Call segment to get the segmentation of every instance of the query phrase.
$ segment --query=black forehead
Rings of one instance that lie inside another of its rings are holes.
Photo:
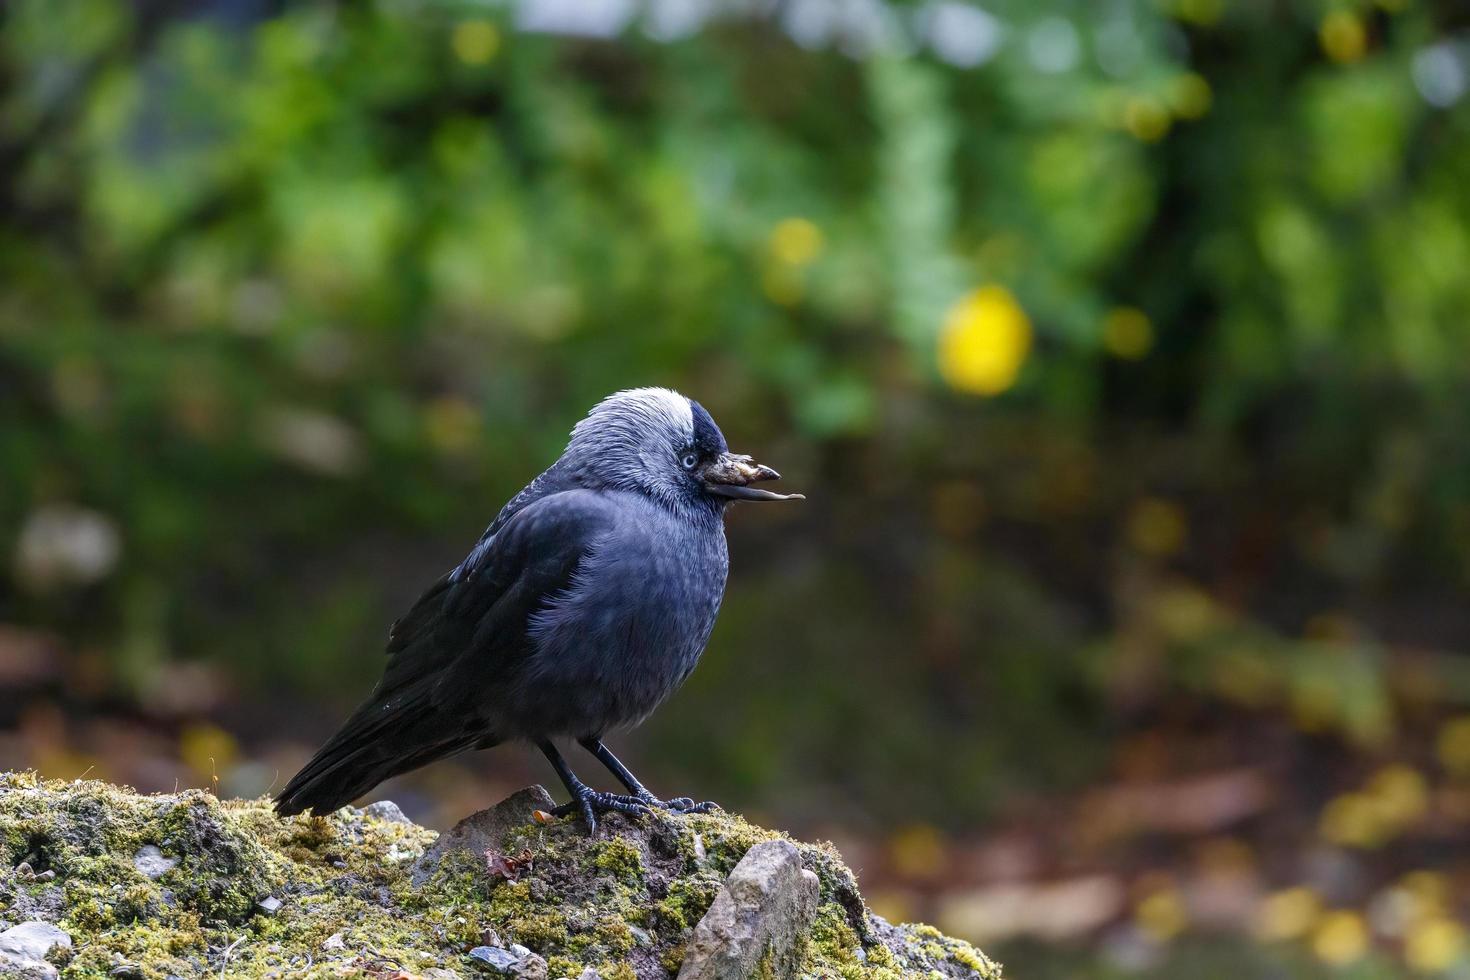
[[[694,446],[701,454],[710,455],[726,452],[728,448],[724,437],[707,410],[697,402],[691,399],[690,404],[693,420]]]

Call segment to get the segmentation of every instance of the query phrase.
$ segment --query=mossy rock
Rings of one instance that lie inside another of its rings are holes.
[[[0,931],[23,921],[52,921],[72,936],[73,948],[60,976],[81,978],[425,976],[437,978],[489,976],[468,952],[478,946],[524,946],[547,962],[550,977],[577,977],[589,966],[604,980],[646,980],[675,977],[692,930],[713,901],[724,878],[753,844],[782,836],[729,814],[609,816],[594,839],[574,820],[510,825],[500,832],[503,854],[530,858],[510,879],[489,869],[485,855],[451,849],[426,869],[421,861],[439,835],[414,824],[375,819],[349,807],[324,818],[278,818],[266,800],[222,801],[202,791],[146,796],[97,781],[46,782],[29,773],[0,774]],[[817,915],[804,949],[800,975],[819,978],[997,978],[1000,968],[974,948],[923,926],[893,926],[866,911],[853,876],[830,845],[795,842],[805,867],[821,882]],[[150,844],[168,861],[139,866],[134,860]]]

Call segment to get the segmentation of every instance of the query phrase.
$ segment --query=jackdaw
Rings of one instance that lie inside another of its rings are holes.
[[[723,511],[734,500],[768,501],[800,498],[750,486],[780,474],[730,451],[720,430],[702,405],[669,389],[640,387],[608,396],[575,426],[562,457],[506,503],[463,562],[441,578],[390,629],[385,673],[371,695],[279,794],[275,806],[280,815],[333,812],[388,778],[454,754],[518,739],[536,743],[572,796],[556,815],[580,812],[592,833],[602,812],[644,813],[652,806],[687,812],[712,808],[683,797],[665,801],[652,795],[601,741],[607,731],[640,723],[689,676],[707,643],[722,599],[728,566]],[[629,791],[626,795],[595,791],[577,777],[552,742],[572,738],[595,756]]]

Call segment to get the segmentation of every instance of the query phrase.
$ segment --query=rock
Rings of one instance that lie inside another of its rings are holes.
[[[58,975],[55,967],[46,961],[46,957],[55,949],[71,950],[73,940],[66,932],[49,923],[29,920],[0,933],[0,971],[7,975],[53,978]]]
[[[256,907],[260,912],[266,915],[275,915],[283,906],[283,901],[275,896],[266,896],[257,902]]]
[[[546,960],[520,944],[513,944],[509,949],[493,946],[481,946],[473,948],[468,955],[478,963],[484,964],[502,975],[518,978],[518,980],[547,980],[547,965]]]
[[[478,812],[463,820],[445,834],[415,863],[411,875],[411,884],[418,889],[428,880],[447,854],[456,851],[464,851],[482,862],[485,851],[506,852],[505,839],[508,832],[532,822],[535,810],[552,810],[555,804],[542,786],[533,786],[519,791],[495,806]]]
[[[366,817],[390,823],[409,824],[413,823],[393,801],[388,800],[374,802],[363,808],[362,813]]]
[[[792,843],[781,839],[762,842],[750,848],[725,881],[710,908],[694,930],[677,980],[740,980],[758,974],[787,978],[795,976],[803,951],[805,934],[815,918],[819,887],[817,875],[802,868],[801,855]]]
[[[170,871],[178,865],[178,859],[164,855],[160,848],[152,844],[148,844],[141,847],[133,856],[133,863],[136,870],[147,878],[156,879]]]
[[[480,946],[471,949],[468,955],[473,959],[488,964],[494,968],[508,972],[514,968],[518,961],[515,954],[504,948],[489,946]]]
[[[922,925],[890,925],[866,909],[855,878],[831,845],[794,841],[728,813],[607,815],[593,837],[577,819],[534,820],[534,811],[553,809],[544,789],[527,790],[441,836],[422,826],[366,818],[348,807],[320,817],[279,818],[267,800],[221,800],[197,789],[151,797],[96,781],[47,781],[29,773],[0,773],[0,872],[26,862],[56,873],[56,882],[14,878],[4,896],[4,925],[28,923],[12,940],[63,922],[73,944],[70,953],[44,942],[34,951],[21,942],[0,960],[0,977],[54,980],[61,965],[69,976],[106,979],[116,970],[156,978],[267,977],[294,963],[314,974],[395,964],[428,980],[671,980],[689,953],[688,974],[718,976],[728,939],[754,949],[754,977],[779,975],[799,956],[798,975],[826,978],[861,972],[889,980],[1000,980],[1000,970],[977,949]],[[140,843],[151,842],[178,865],[157,880],[133,870]],[[484,850],[527,858],[513,881],[492,874]],[[812,878],[819,880],[816,919],[809,927]],[[395,847],[405,861],[383,860]],[[49,949],[52,962],[31,954]]]

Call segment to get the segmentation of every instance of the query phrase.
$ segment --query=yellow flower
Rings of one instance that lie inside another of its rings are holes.
[[[1345,10],[1335,10],[1324,18],[1319,29],[1319,41],[1324,52],[1334,61],[1341,63],[1357,62],[1367,51],[1367,35],[1365,25],[1355,13]]]
[[[1157,100],[1149,96],[1137,96],[1129,100],[1125,108],[1123,120],[1125,128],[1136,138],[1144,142],[1156,142],[1166,136],[1171,124],[1171,118],[1167,109]]]
[[[199,723],[185,728],[180,736],[179,754],[183,762],[197,774],[217,777],[221,771],[231,766],[239,755],[238,744],[232,735],[222,729],[207,723]]]
[[[1102,338],[1105,349],[1115,357],[1130,360],[1140,359],[1148,353],[1153,343],[1153,325],[1145,313],[1133,307],[1119,307],[1109,312],[1104,320]]]
[[[1314,954],[1325,963],[1337,966],[1344,966],[1361,958],[1367,951],[1369,938],[1366,924],[1360,915],[1351,911],[1340,910],[1329,913],[1322,918],[1312,936],[1311,944]]]
[[[778,222],[771,232],[768,243],[771,254],[781,263],[798,267],[808,265],[818,257],[824,245],[824,237],[817,225],[805,218],[791,217]]]
[[[1143,932],[1158,941],[1167,941],[1182,931],[1188,925],[1188,914],[1182,897],[1177,889],[1170,887],[1155,891],[1140,901],[1135,911],[1135,921]]]
[[[998,395],[1013,386],[1030,349],[1033,331],[1029,319],[1009,290],[996,284],[975,289],[954,305],[946,316],[939,343],[939,370],[945,381],[956,390],[984,396]]]
[[[1306,934],[1316,923],[1322,911],[1319,897],[1308,888],[1299,886],[1278,891],[1267,897],[1260,907],[1255,920],[1255,933],[1262,939],[1268,941],[1279,941],[1296,939]]]
[[[1332,843],[1344,846],[1373,847],[1381,844],[1392,834],[1385,815],[1375,798],[1365,793],[1352,792],[1333,798],[1324,809],[1319,822],[1319,830],[1322,836]]]
[[[1451,919],[1436,916],[1422,921],[1411,927],[1405,941],[1404,952],[1406,961],[1415,970],[1434,973],[1445,971],[1463,958],[1466,951],[1466,934],[1464,928]]]
[[[1446,722],[1440,730],[1437,740],[1437,753],[1440,763],[1450,774],[1460,777],[1470,776],[1470,715],[1462,715]]]
[[[500,33],[491,21],[480,19],[471,19],[460,22],[454,27],[451,38],[451,46],[457,57],[467,65],[482,65],[488,63],[498,51],[500,44]]]
[[[1409,825],[1424,815],[1429,806],[1429,788],[1423,775],[1413,768],[1403,765],[1392,765],[1382,769],[1374,775],[1367,788],[1368,794],[1372,796],[1383,819],[1399,827]]]

